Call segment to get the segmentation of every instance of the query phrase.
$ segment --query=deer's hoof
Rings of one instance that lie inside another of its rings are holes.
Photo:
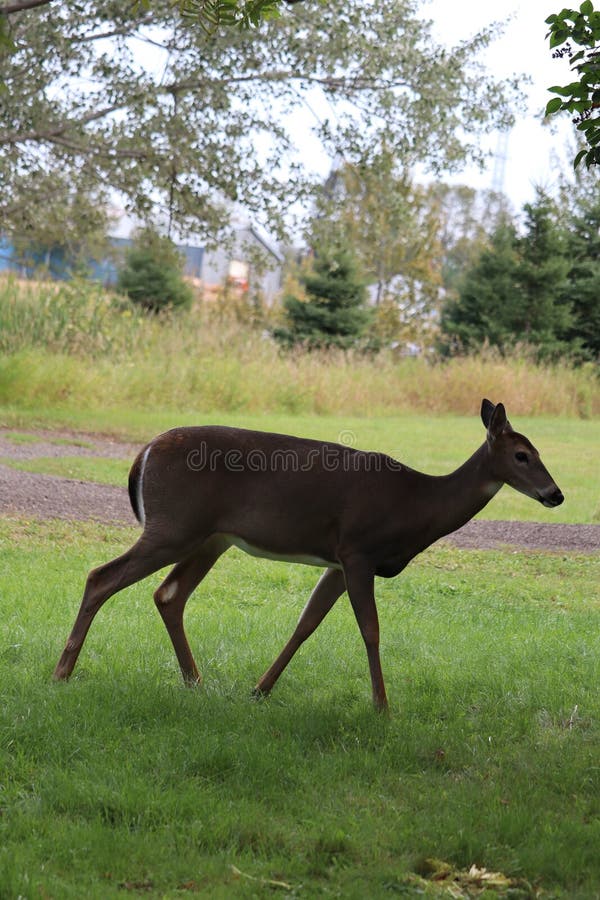
[[[251,690],[251,698],[255,701],[259,701],[264,700],[270,695],[270,691],[262,689],[258,684]]]

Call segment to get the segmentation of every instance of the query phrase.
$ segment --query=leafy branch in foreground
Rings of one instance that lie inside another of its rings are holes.
[[[237,27],[248,29],[259,26],[262,22],[279,17],[281,6],[285,4],[294,4],[303,0],[172,0],[173,5],[178,7],[185,19],[196,21],[205,33],[214,34],[220,26]],[[137,0],[137,5],[145,10],[150,10],[152,6],[152,0]]]
[[[551,15],[545,20],[549,27],[550,48],[554,50],[553,57],[562,58],[566,55],[570,60],[571,70],[577,75],[577,79],[567,85],[550,87],[549,92],[559,95],[548,101],[545,112],[547,116],[566,111],[574,115],[573,122],[588,144],[576,154],[574,161],[575,168],[585,159],[587,167],[600,164],[600,114],[595,111],[600,109],[600,50],[595,49],[600,39],[600,11],[594,9],[592,0],[584,0],[578,10],[564,8],[560,13]],[[571,42],[583,48],[574,53]]]

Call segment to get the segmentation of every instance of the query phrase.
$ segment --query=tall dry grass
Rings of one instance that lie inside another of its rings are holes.
[[[506,359],[487,351],[481,355],[434,362],[421,358],[403,358],[386,351],[374,356],[337,352],[283,354],[265,331],[212,315],[210,308],[160,317],[143,315],[130,305],[90,284],[78,284],[23,286],[7,280],[0,288],[0,403],[25,407],[58,406],[188,410],[380,415],[411,412],[472,414],[475,399],[487,395],[507,402],[513,415],[556,415],[591,418],[600,414],[600,382],[594,365],[573,368],[567,362],[541,366],[523,354]]]

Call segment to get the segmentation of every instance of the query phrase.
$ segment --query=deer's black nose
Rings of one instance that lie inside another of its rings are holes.
[[[563,503],[564,499],[564,495],[559,488],[555,488],[555,489],[546,493],[540,495],[540,498],[544,506],[551,507],[555,507]]]

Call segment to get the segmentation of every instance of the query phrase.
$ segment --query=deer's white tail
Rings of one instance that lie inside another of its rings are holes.
[[[130,470],[128,481],[128,489],[131,506],[134,513],[141,525],[145,525],[145,514],[143,498],[143,479],[148,456],[152,445],[148,444],[137,456]]]

